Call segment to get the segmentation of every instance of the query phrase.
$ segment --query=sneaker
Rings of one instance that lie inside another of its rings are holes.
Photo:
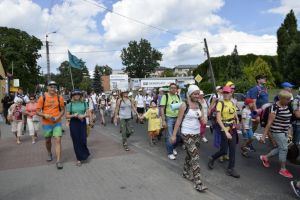
[[[235,178],[240,178],[240,176],[235,169],[227,169],[226,174],[229,176],[231,176]]]
[[[205,192],[208,188],[202,183],[198,185],[196,185],[194,186],[195,190],[197,190],[199,192]]]
[[[208,139],[205,137],[203,137],[202,140],[204,143],[208,143]]]
[[[267,157],[263,155],[262,156],[261,154],[260,159],[262,162],[265,168],[269,168],[270,166],[270,165],[269,161]]]
[[[249,158],[250,157],[247,151],[243,151],[242,153],[241,151],[242,156],[246,157],[244,158]]]
[[[175,160],[176,158],[173,154],[169,154],[171,155],[168,155],[168,158],[171,160]]]
[[[291,181],[290,183],[293,190],[297,197],[300,197],[300,188],[297,187],[297,182],[295,181]]]
[[[213,169],[214,167],[214,161],[212,157],[209,158],[208,167],[209,169]]]
[[[173,149],[173,155],[176,156],[178,154],[176,150],[177,149]]]
[[[286,169],[281,169],[279,172],[279,174],[287,178],[293,178],[293,175]]]
[[[224,161],[229,161],[229,157],[230,156],[227,155],[223,156]]]
[[[222,156],[219,158],[219,162],[222,163],[224,162],[224,156]]]
[[[58,170],[64,169],[63,168],[63,167],[62,163],[58,161],[57,163],[56,161],[56,166]]]
[[[52,154],[49,154],[47,160],[45,161],[50,162],[53,160]]]

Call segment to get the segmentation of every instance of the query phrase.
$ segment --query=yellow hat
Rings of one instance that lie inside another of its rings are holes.
[[[234,83],[230,81],[228,81],[225,86],[230,86],[234,85]]]

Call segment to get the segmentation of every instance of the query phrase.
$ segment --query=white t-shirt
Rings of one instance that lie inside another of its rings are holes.
[[[95,94],[91,95],[91,98],[93,102],[93,104],[97,104],[97,96],[98,95]]]
[[[187,135],[192,134],[190,135],[195,135],[200,133],[200,121],[199,119],[201,118],[202,114],[200,110],[201,109],[189,109],[182,123],[182,125],[181,130],[182,134]]]
[[[146,103],[146,105],[150,105],[150,104],[153,99],[151,96],[147,96],[145,97],[146,101],[145,99]]]
[[[28,103],[29,101],[29,99],[27,95],[21,95],[17,94],[14,99],[14,103],[18,102],[16,101],[20,99],[21,100],[25,103]]]
[[[144,108],[144,104],[145,100],[146,100],[144,96],[140,95],[138,95],[135,97],[135,101],[137,102],[137,107],[140,108]]]

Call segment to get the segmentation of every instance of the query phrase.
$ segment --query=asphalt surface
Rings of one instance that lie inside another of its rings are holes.
[[[235,179],[224,174],[227,166],[227,162],[223,163],[216,161],[214,170],[209,170],[207,167],[208,157],[218,150],[213,145],[213,136],[207,127],[206,134],[209,141],[208,143],[201,143],[200,153],[201,155],[201,166],[203,181],[209,187],[209,191],[225,199],[239,200],[243,199],[256,200],[270,199],[275,200],[296,199],[294,194],[289,185],[291,180],[278,174],[280,167],[277,156],[271,159],[271,167],[268,169],[264,168],[259,158],[260,155],[268,152],[272,148],[267,144],[261,144],[257,141],[253,142],[257,152],[250,154],[251,158],[244,158],[241,154],[240,148],[242,137],[240,137],[240,143],[237,148],[236,159],[236,170],[240,173],[241,177],[240,179]],[[134,121],[135,133],[129,140],[129,145],[136,150],[152,155],[152,159],[169,167],[170,170],[177,172],[178,176],[181,176],[183,164],[184,162],[185,152],[181,147],[177,149],[178,153],[177,159],[174,161],[168,160],[164,141],[164,138],[156,145],[152,148],[149,144],[147,136],[147,124],[136,124]],[[121,135],[119,133],[119,128],[111,124],[107,124],[105,127],[101,125],[101,130],[103,130],[111,135],[115,136],[117,140],[121,140]],[[300,173],[299,175],[300,166],[288,163],[287,168],[291,171],[295,178],[293,179],[300,180]]]

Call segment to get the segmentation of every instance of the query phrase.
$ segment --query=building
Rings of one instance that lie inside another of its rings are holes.
[[[7,85],[6,81],[6,77],[4,68],[1,62],[1,59],[0,61],[0,99],[2,100],[5,95]],[[3,111],[3,107],[1,103],[0,109],[0,113],[4,112]]]
[[[193,70],[197,68],[199,66],[197,65],[179,65],[175,66],[173,70],[176,77],[191,76],[193,72]]]
[[[164,67],[162,66],[158,66],[160,67],[156,68],[154,72],[150,74],[150,77],[161,77],[162,75],[165,71],[166,70],[171,68]]]
[[[127,74],[121,69],[113,69],[112,72],[112,74],[117,75],[118,74],[122,75]]]
[[[101,77],[101,82],[103,90],[104,91],[110,91],[110,76],[108,75],[104,76],[103,74]]]

